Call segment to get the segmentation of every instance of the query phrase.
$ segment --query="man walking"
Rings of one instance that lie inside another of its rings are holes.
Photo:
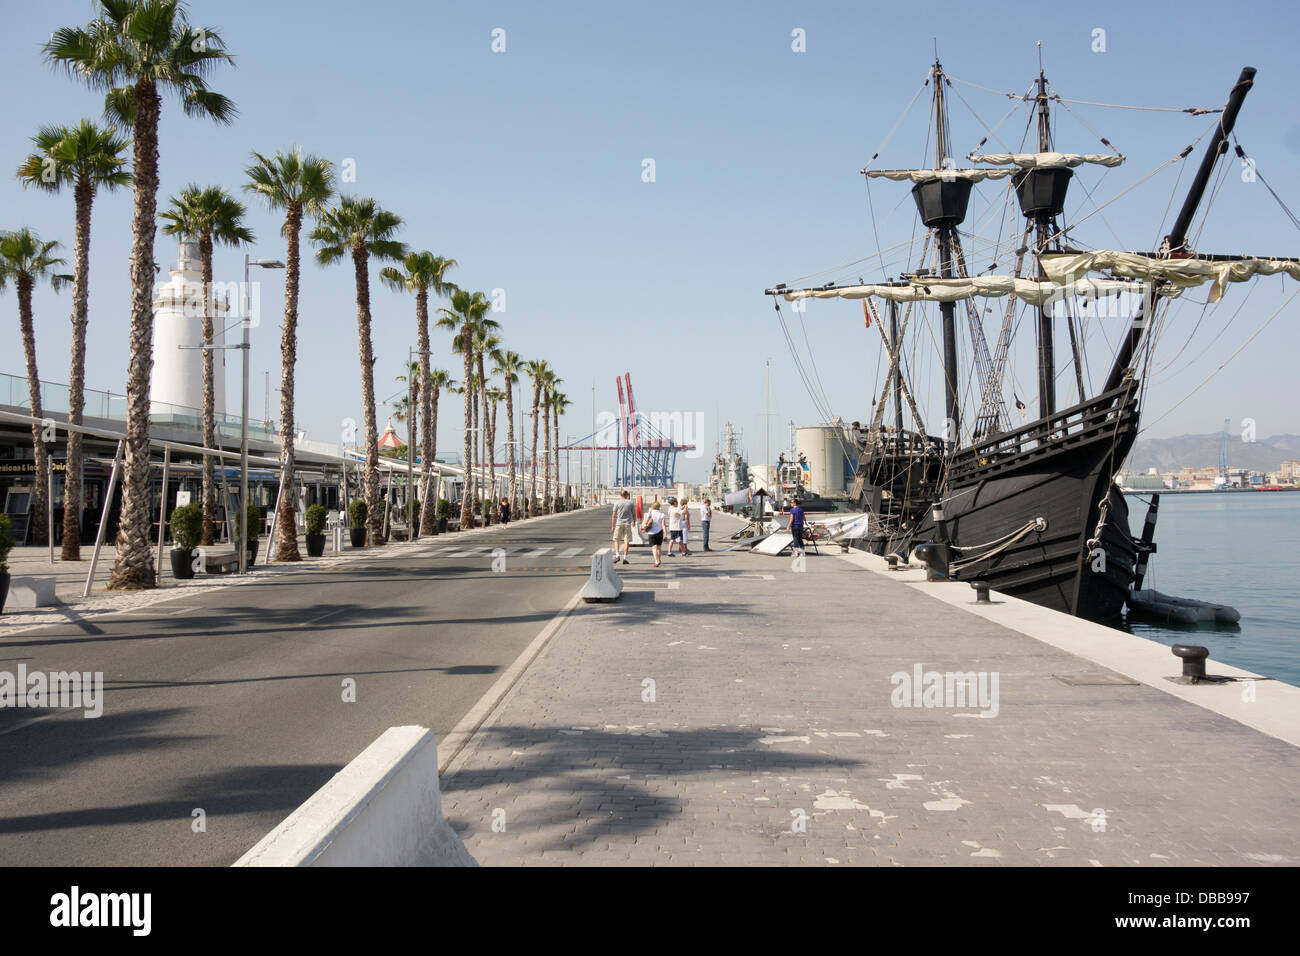
[[[680,503],[680,508],[682,516],[682,533],[681,542],[683,555],[689,555],[690,553],[688,542],[690,526],[689,517],[689,498],[683,498]]]
[[[711,550],[709,546],[709,535],[711,519],[712,515],[711,502],[709,498],[704,498],[701,508],[701,521],[703,540],[703,551],[707,552]]]
[[[804,550],[803,537],[805,526],[805,518],[800,499],[794,498],[790,512],[790,531],[792,535],[792,551],[796,556],[804,557]]]
[[[621,564],[629,564],[627,553],[631,538],[632,525],[635,518],[635,503],[630,499],[628,490],[622,490],[619,502],[615,503],[611,517],[611,530],[613,538],[616,562],[618,560],[621,546]]]
[[[669,508],[667,520],[667,527],[670,538],[666,554],[672,557],[674,545],[680,543],[682,539],[682,515],[681,510],[678,506],[676,497],[669,497],[668,502]]]

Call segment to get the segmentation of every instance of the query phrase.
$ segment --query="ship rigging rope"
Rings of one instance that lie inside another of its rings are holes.
[[[884,139],[874,151],[865,168],[870,168],[871,164],[887,146],[901,124],[910,112],[919,97],[929,85],[930,73],[928,69],[925,78],[913,97],[887,133]]]
[[[968,551],[993,545],[998,545],[987,552],[960,562],[954,562],[951,566],[951,571],[959,571],[974,564],[991,559],[1032,532],[1039,528],[1040,518],[1034,518],[1020,528],[1001,539],[984,545],[960,547],[953,545],[948,546],[954,550],[961,551]]]
[[[1199,115],[1222,112],[1222,107],[1214,108],[1191,107],[1187,108],[1158,107],[1135,105],[1114,104],[1063,98],[1058,95],[1055,99],[1059,101],[1105,108],[1163,112],[1178,112]],[[1003,97],[1015,100],[1028,100],[1034,98],[1032,93],[1023,94],[994,89],[958,78],[948,73],[947,78],[952,81]]]
[[[1253,174],[1265,187],[1295,227],[1300,228],[1300,220],[1284,202],[1259,171],[1255,161],[1249,157],[1234,133],[1233,138],[1236,154],[1245,162],[1249,163]]]
[[[1177,402],[1158,417],[1145,425],[1139,432],[1140,434],[1148,430],[1169,415],[1202,388],[1220,372],[1257,337],[1300,295],[1300,288],[1296,289],[1268,319],[1267,319],[1232,353],[1212,372]]]

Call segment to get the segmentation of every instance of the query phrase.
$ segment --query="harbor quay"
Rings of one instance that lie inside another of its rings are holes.
[[[635,548],[618,602],[577,606],[465,744],[443,758],[442,809],[474,858],[482,865],[916,865],[1130,867],[1295,865],[1300,859],[1300,825],[1291,798],[1300,780],[1300,689],[1210,661],[1208,673],[1233,679],[1188,685],[1168,647],[994,593],[984,606],[965,582],[926,583],[921,570],[888,571],[883,559],[834,547],[803,561],[730,550],[667,559],[658,570]],[[716,549],[741,522],[719,515],[713,527]]]

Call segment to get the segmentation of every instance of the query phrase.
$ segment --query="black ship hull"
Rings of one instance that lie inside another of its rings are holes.
[[[1138,416],[1132,389],[1127,387],[956,453],[942,497],[942,523],[929,514],[915,530],[910,544],[933,541],[952,545],[950,573],[956,579],[986,581],[997,591],[1089,620],[1105,620],[1122,612],[1131,586],[1138,548],[1129,531],[1127,504],[1111,477],[1127,455],[1137,434]]]

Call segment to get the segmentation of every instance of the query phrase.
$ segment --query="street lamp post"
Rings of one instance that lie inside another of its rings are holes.
[[[262,268],[275,269],[285,269],[284,263],[275,259],[251,259],[246,252],[244,268],[243,311],[241,316],[242,340],[240,347],[242,354],[241,449],[240,504],[243,513],[240,517],[240,543],[238,555],[238,567],[241,574],[247,572],[248,508],[248,430],[250,326],[249,313],[250,307],[249,284],[250,266],[256,265]],[[283,463],[284,450],[280,449]]]

